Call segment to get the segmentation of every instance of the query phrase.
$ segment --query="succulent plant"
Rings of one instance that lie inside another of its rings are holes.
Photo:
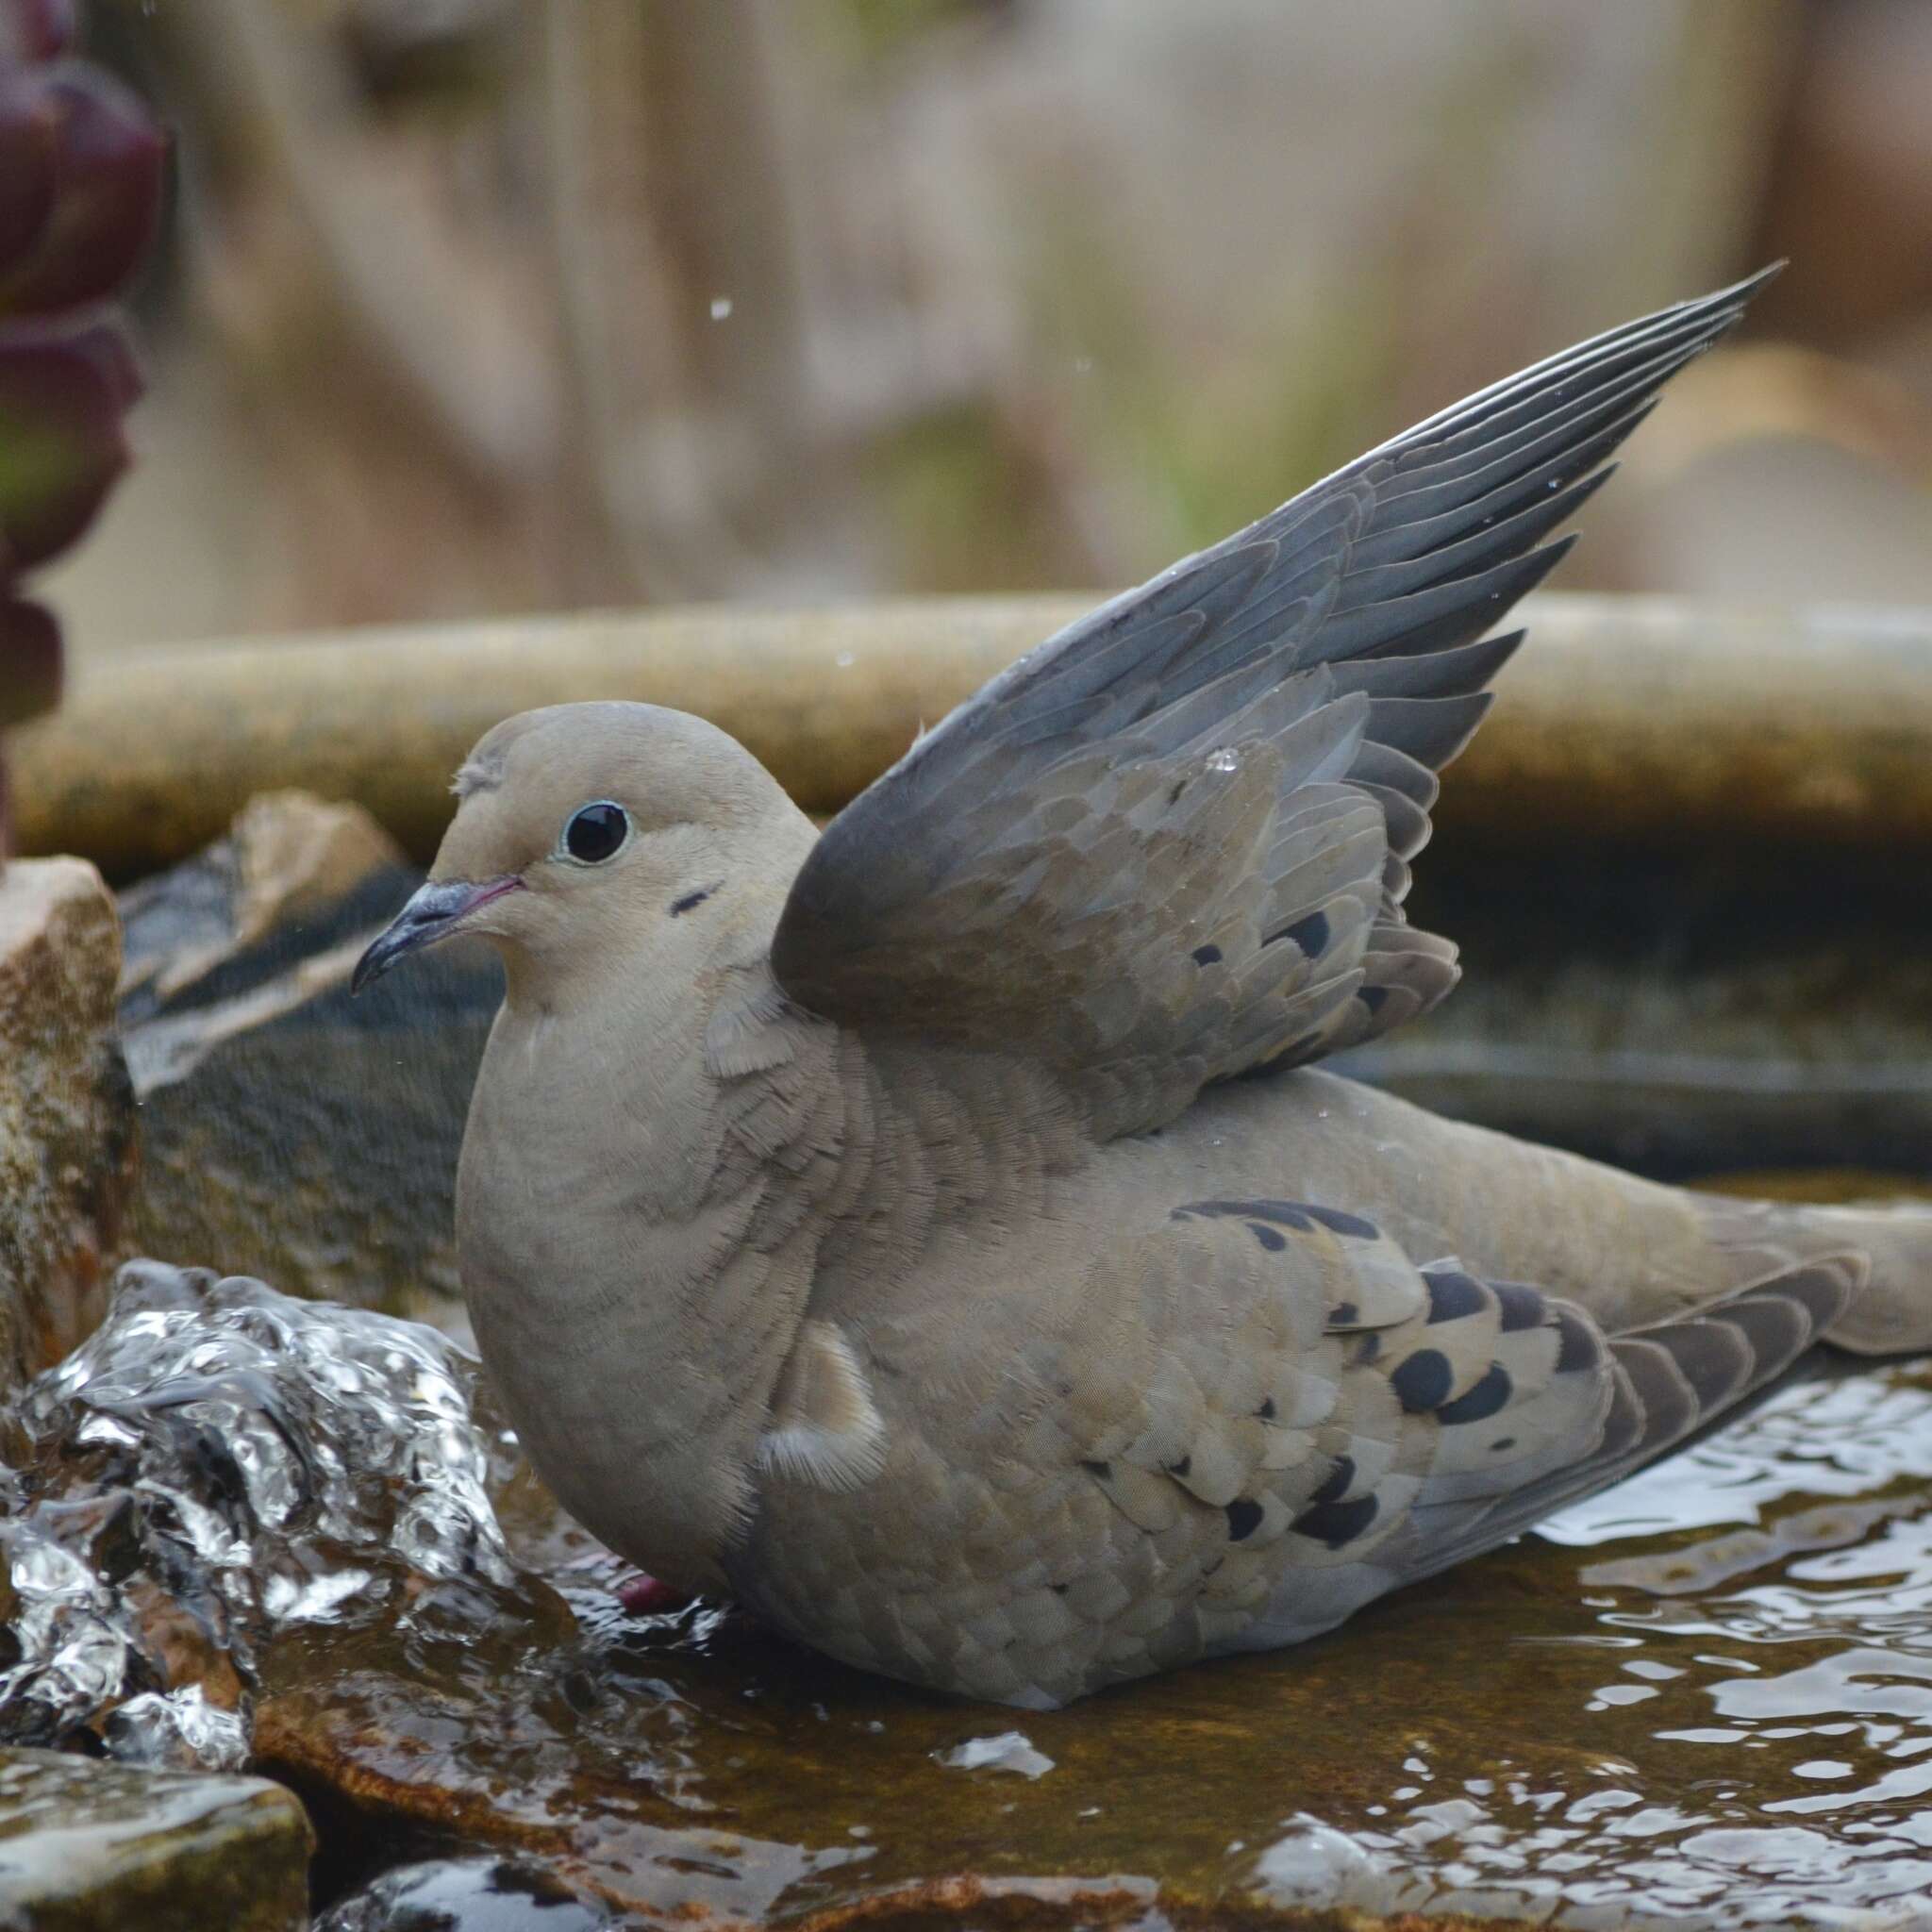
[[[166,141],[144,104],[112,76],[73,57],[75,20],[70,0],[0,0],[0,732],[58,704],[62,681],[62,646],[57,619],[21,593],[21,578],[81,537],[129,458],[123,418],[141,391],[141,376],[125,325],[112,305],[139,270],[153,237],[160,202]],[[12,845],[3,743],[0,740],[0,862]]]

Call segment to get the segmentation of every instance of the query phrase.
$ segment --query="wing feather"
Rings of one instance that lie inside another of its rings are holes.
[[[1456,980],[1453,946],[1405,923],[1409,861],[1426,841],[1439,769],[1463,747],[1491,701],[1488,687],[1523,635],[1485,636],[1561,558],[1573,539],[1544,540],[1609,474],[1603,464],[1673,374],[1735,324],[1765,276],[1631,323],[1491,387],[1369,454],[1222,544],[1178,564],[1050,640],[958,708],[833,822],[799,873],[773,944],[776,977],[798,1004],[858,1027],[1026,1055],[1051,1065],[1102,1137],[1157,1125],[1184,1109],[1206,1082],[1305,1060],[1383,1031],[1441,999]]]
[[[1452,1259],[1420,1266],[1367,1219],[1322,1203],[1225,1197],[1176,1207],[1164,1232],[1123,1237],[1096,1257],[1074,1346],[1036,1363],[1070,1461],[1141,1532],[1158,1536],[1174,1591],[1167,1614],[1187,1622],[1186,1591],[1244,1613],[1206,1624],[1213,1648],[1265,1648],[1316,1635],[1375,1596],[1499,1544],[1579,1495],[1609,1486],[1770,1385],[1844,1314],[1870,1273],[1858,1253],[1807,1258],[1673,1319],[1612,1337],[1580,1307],[1524,1285],[1474,1278]],[[1101,1330],[1122,1345],[1095,1348]]]

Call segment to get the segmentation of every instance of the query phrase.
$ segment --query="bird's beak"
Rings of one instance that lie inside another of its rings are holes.
[[[351,993],[358,993],[408,954],[455,935],[473,912],[508,892],[522,888],[522,879],[512,876],[482,882],[453,881],[426,883],[414,893],[389,926],[370,945],[357,964],[351,981]]]

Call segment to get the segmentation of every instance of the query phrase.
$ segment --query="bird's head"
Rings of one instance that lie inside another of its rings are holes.
[[[493,943],[506,959],[514,996],[520,983],[544,1002],[588,972],[694,971],[751,920],[769,924],[813,836],[810,825],[761,765],[728,735],[694,716],[648,705],[591,702],[525,712],[496,726],[472,751],[457,775],[458,808],[425,883],[359,959],[352,985],[358,991],[407,956],[449,938],[475,935]]]

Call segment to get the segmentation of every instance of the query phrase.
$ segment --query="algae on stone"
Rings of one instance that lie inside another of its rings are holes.
[[[308,1863],[314,1840],[301,1805],[285,1788],[261,1778],[139,1772],[63,1754],[35,1750],[0,1750],[0,1926],[50,1932],[299,1932],[308,1924]]]

